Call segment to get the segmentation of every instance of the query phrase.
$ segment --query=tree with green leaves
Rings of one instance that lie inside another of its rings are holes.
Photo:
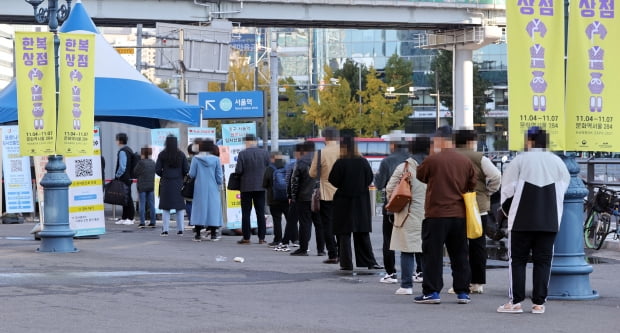
[[[372,66],[366,78],[367,85],[365,90],[358,92],[362,98],[361,113],[360,121],[356,127],[360,129],[362,136],[379,136],[387,133],[391,130],[402,126],[404,118],[411,113],[411,107],[407,105],[398,109],[399,99],[387,99],[384,94],[388,85],[379,79],[377,71]]]
[[[285,96],[284,100],[279,101],[278,107],[279,111],[279,132],[281,138],[287,138],[308,137],[312,136],[313,123],[306,119],[306,116],[303,112],[303,103],[301,103],[301,97],[295,88],[296,84],[292,77],[288,77],[288,78],[280,80],[279,85],[285,88],[285,91],[280,93],[281,96]]]
[[[344,78],[349,82],[351,90],[351,97],[356,98],[359,96],[357,91],[366,89],[367,80],[366,80],[369,70],[364,64],[355,62],[351,59],[347,58],[341,69],[334,70],[333,76],[337,78]]]
[[[347,80],[343,77],[339,77],[339,84],[324,86],[322,90],[318,91],[318,100],[311,97],[305,107],[307,120],[313,122],[321,128],[329,126],[333,126],[340,129],[350,128],[351,129],[358,129],[360,115],[358,102],[351,97],[351,89]],[[329,82],[333,77],[333,73],[327,65],[325,68],[325,82]]]

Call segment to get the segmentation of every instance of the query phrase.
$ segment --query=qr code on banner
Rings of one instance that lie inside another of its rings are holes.
[[[11,160],[10,161],[10,168],[13,173],[23,172],[23,164],[21,159],[13,159]]]
[[[75,161],[75,176],[76,178],[85,177],[89,177],[93,176],[93,168],[92,159],[78,159],[76,160]]]

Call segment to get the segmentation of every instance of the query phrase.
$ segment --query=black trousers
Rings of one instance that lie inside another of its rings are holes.
[[[274,235],[273,242],[276,243],[280,243],[282,240],[282,216],[284,216],[287,221],[289,220],[288,216],[289,206],[288,201],[277,201],[269,207],[273,222],[273,231]]]
[[[289,204],[287,219],[287,223],[284,232],[284,236],[282,240],[282,244],[289,244],[289,242],[295,242],[299,240],[299,233],[298,218],[296,208],[294,204]]]
[[[252,207],[253,205],[256,213],[259,240],[264,240],[266,232],[265,211],[265,191],[250,191],[241,193],[242,225],[243,240],[249,240],[251,236],[251,218],[250,216]]]
[[[314,223],[315,231],[315,235],[317,248],[317,252],[323,252],[325,247],[321,223],[319,215],[312,212],[310,208],[310,201],[295,202],[297,214],[299,219],[299,240],[300,250],[308,251],[309,242],[311,238],[312,226]]]
[[[121,207],[123,207],[122,211],[122,215],[121,219],[124,219],[133,220],[135,215],[135,209],[134,202],[132,197],[131,188],[132,182],[131,180],[128,182],[124,182],[127,186],[127,197],[128,199],[126,204]]]
[[[557,233],[551,232],[521,231],[511,231],[509,235],[510,246],[509,250],[510,258],[509,268],[512,282],[509,295],[512,300],[513,304],[519,303],[525,299],[526,271],[526,267],[530,253],[531,252],[533,264],[533,277],[532,304],[541,305],[545,303],[547,297],[554,243]]]
[[[357,267],[369,267],[377,264],[376,260],[373,253],[369,233],[365,232],[353,232],[353,242],[355,254],[356,264]],[[351,245],[351,233],[344,234],[339,234],[338,237],[339,248],[340,264],[341,268],[349,269],[353,269]]]
[[[396,273],[395,260],[395,252],[390,249],[390,243],[392,234],[394,215],[392,214],[388,214],[384,209],[382,229],[383,235],[383,245],[382,249],[384,265],[387,274],[392,274]]]
[[[320,200],[320,216],[323,232],[324,241],[327,252],[329,259],[333,259],[338,258],[338,245],[335,236],[333,232],[333,201],[326,201]]]
[[[469,239],[469,259],[471,274],[471,284],[486,284],[486,265],[487,259],[486,242],[486,238],[484,230],[486,226],[488,215],[481,215],[481,220],[483,228],[483,235],[476,239]]]
[[[423,220],[422,231],[422,249],[424,257],[423,268],[424,279],[422,285],[424,295],[434,292],[440,292],[443,287],[443,248],[445,244],[450,259],[453,281],[453,288],[456,293],[469,293],[469,287],[471,275],[468,259],[468,245],[466,235],[466,231],[465,218],[427,218]]]

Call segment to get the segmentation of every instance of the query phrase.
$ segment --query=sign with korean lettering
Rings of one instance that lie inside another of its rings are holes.
[[[18,119],[20,130],[20,153],[24,156],[45,155],[54,154],[56,141],[56,86],[54,60],[53,34],[49,32],[15,32],[15,61]]]
[[[242,91],[240,92],[203,92],[198,94],[199,105],[202,109],[203,119],[228,119],[251,118],[261,118],[264,116],[263,91]]]
[[[59,76],[58,128],[56,149],[57,153],[69,156],[88,156],[93,155],[94,100],[94,62],[95,40],[94,34],[73,34],[65,33],[59,35],[60,39]]]
[[[67,167],[66,172],[69,178],[72,182],[68,190],[69,202],[69,220],[70,228],[76,232],[76,236],[89,236],[105,234],[105,222],[103,196],[103,185],[100,150],[100,137],[99,128],[95,126],[94,130],[90,128],[93,133],[92,150],[97,152],[90,156],[66,157],[65,162]]]
[[[563,2],[558,0],[514,0],[506,3],[508,50],[509,117],[509,149],[522,151],[524,142],[524,134],[530,126],[540,126],[550,134],[550,150],[563,150],[565,146],[564,83],[564,11]]]
[[[4,192],[6,200],[6,213],[34,212],[33,192],[30,164],[30,157],[24,156],[20,153],[20,138],[18,126],[3,126],[1,131],[2,147],[2,167],[4,183]]]
[[[245,149],[243,138],[248,134],[252,134],[256,135],[256,123],[238,123],[236,124],[222,124],[222,138],[223,144],[220,148],[220,159],[224,169],[224,175],[226,184],[231,175],[235,170],[239,152]],[[236,229],[241,228],[241,208],[240,191],[234,191],[226,189],[226,227],[229,229]],[[257,225],[256,215],[252,207],[251,220],[251,227],[255,228]]]
[[[216,140],[216,128],[210,127],[188,127],[187,134],[188,144],[192,144],[195,139],[211,139],[215,144]]]
[[[583,0],[570,2],[568,55],[567,66],[567,102],[566,106],[567,122],[567,150],[573,150],[606,151],[611,152],[620,150],[620,142],[617,138],[617,134],[620,129],[620,114],[616,108],[620,100],[620,81],[617,76],[620,71],[620,47],[617,42],[620,37],[620,24],[615,16],[615,0]]]

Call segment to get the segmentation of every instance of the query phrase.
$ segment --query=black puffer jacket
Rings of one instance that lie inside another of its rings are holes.
[[[155,167],[155,162],[150,159],[141,159],[135,167],[134,172],[137,178],[137,188],[138,192],[149,192],[154,191]]]
[[[311,201],[312,193],[316,183],[316,179],[310,177],[309,172],[310,166],[312,161],[313,153],[305,153],[296,163],[291,179],[291,196],[292,200],[301,202],[306,201]]]

